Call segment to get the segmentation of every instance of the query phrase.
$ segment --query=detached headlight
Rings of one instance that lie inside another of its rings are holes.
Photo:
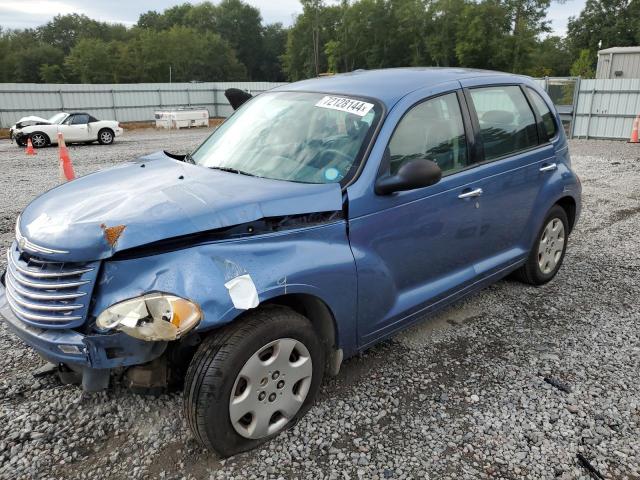
[[[153,293],[118,303],[108,308],[99,315],[95,324],[102,329],[115,329],[123,332],[133,337],[148,341],[170,341],[178,338],[196,326],[201,319],[202,313],[198,305],[188,300],[173,295],[160,293]]]

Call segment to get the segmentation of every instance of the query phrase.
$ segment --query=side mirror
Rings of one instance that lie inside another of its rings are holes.
[[[442,178],[442,172],[439,166],[433,161],[426,159],[413,159],[402,165],[396,175],[382,177],[376,182],[375,189],[375,193],[379,195],[387,195],[396,192],[409,190],[426,187],[437,183]]]

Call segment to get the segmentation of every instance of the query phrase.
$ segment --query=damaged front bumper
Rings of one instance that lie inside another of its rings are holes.
[[[10,139],[12,143],[14,142],[20,146],[21,146],[25,143],[26,139],[26,135],[24,134],[20,131],[10,130]]]
[[[11,331],[48,361],[55,364],[63,364],[73,370],[82,374],[83,389],[89,391],[101,390],[108,387],[110,369],[142,364],[154,360],[164,353],[168,342],[150,342],[139,340],[122,333],[116,333],[104,335],[84,335],[72,329],[56,330],[38,328],[28,325],[16,317],[7,302],[4,285],[0,284],[0,317],[4,319]]]

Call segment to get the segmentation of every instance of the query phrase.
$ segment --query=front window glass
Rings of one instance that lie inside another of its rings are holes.
[[[464,127],[460,107],[455,93],[450,93],[426,101],[414,107],[403,117],[395,131],[389,144],[390,162],[390,174],[396,174],[402,165],[407,161],[418,158],[422,158],[434,161],[441,169],[444,176],[466,168],[469,164]]]
[[[273,92],[259,95],[244,105],[215,131],[190,157],[198,165],[273,179],[310,183],[337,183],[349,179],[355,172],[383,111],[380,106],[368,100],[341,96],[331,96],[319,93]]]
[[[87,124],[89,120],[89,116],[86,114],[77,114],[79,115],[74,115],[72,122],[72,124],[76,125],[80,125]]]
[[[484,145],[485,160],[490,160],[530,148],[538,144],[537,128],[534,115],[523,93],[518,86],[492,86],[494,87],[477,88],[471,89],[471,97],[478,117],[480,129],[480,136]]]
[[[52,124],[58,124],[62,122],[66,117],[67,119],[67,114],[65,113],[60,113],[53,115],[48,121]]]

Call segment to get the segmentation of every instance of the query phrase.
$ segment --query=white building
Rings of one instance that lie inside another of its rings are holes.
[[[614,47],[601,50],[598,53],[598,58],[596,76],[597,79],[627,78],[640,78],[640,46],[632,47]]]

